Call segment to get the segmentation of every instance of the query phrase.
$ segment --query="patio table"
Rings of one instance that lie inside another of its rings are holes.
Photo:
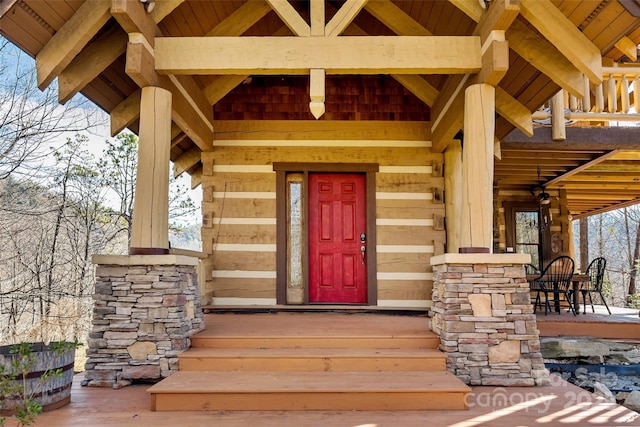
[[[579,312],[579,303],[580,305],[579,296],[580,292],[579,291],[582,287],[582,286],[590,281],[590,276],[585,274],[579,273],[573,273],[571,280],[571,286],[570,290],[572,293],[573,299],[572,303],[574,307],[577,315]],[[558,297],[554,297],[554,307],[556,312],[560,313],[560,301]],[[526,278],[529,283],[534,280],[541,276],[538,274],[527,274]]]

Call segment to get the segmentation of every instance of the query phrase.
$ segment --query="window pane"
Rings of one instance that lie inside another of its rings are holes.
[[[517,253],[531,254],[531,263],[536,266],[540,266],[539,259],[539,227],[538,220],[539,216],[537,211],[515,211],[515,249]]]
[[[301,287],[303,283],[302,278],[302,204],[301,196],[302,192],[302,183],[290,181],[288,184],[289,201],[288,208],[288,217],[289,228],[288,232],[289,240],[288,244],[289,252],[289,281],[288,286],[293,287]]]
[[[532,212],[520,211],[515,213],[516,217],[516,244],[539,244],[538,212]]]

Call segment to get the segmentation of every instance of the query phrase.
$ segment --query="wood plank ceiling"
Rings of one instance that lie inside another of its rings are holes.
[[[510,49],[509,69],[499,84],[499,90],[517,102],[497,115],[496,136],[502,142],[501,159],[495,162],[495,184],[503,191],[528,192],[547,182],[549,189],[566,189],[571,213],[578,217],[640,200],[639,167],[635,129],[606,133],[601,129],[569,129],[567,142],[552,142],[547,127],[536,128],[533,140],[514,128],[514,117],[508,117],[520,108],[535,112],[562,87],[575,90],[570,52],[566,50],[574,42],[580,57],[582,48],[573,40],[560,41],[543,29],[531,0],[493,0],[487,4],[519,4],[523,9],[506,33]],[[400,76],[382,75],[327,76],[324,120],[430,121],[439,91],[445,92],[448,75],[416,75],[410,82]],[[202,75],[180,80],[184,87],[190,88],[195,103],[205,104],[204,116],[213,116],[214,135],[217,120],[313,120],[309,107],[309,78],[305,76],[226,76]],[[77,51],[69,50],[71,57],[56,70],[62,99],[67,99],[78,90],[135,132],[137,115],[130,113],[140,83],[126,72],[126,34],[121,21],[108,16],[95,33],[87,32],[90,40]],[[200,0],[164,0],[155,2],[155,9],[149,13],[157,24],[156,34],[171,37],[292,35],[291,31],[265,0],[204,1]],[[472,35],[485,13],[477,0],[369,0],[342,35],[347,36],[437,35],[442,36]],[[127,3],[123,0],[59,0],[52,2],[37,0],[5,0],[0,5],[0,33],[33,57],[38,57],[81,9],[83,5],[98,8]],[[562,22],[579,30],[602,56],[612,61],[631,61],[616,45],[623,38],[636,45],[640,42],[640,19],[624,7],[625,0],[540,0],[561,13]],[[186,172],[197,177],[200,170],[199,151],[208,144],[183,133],[176,125],[171,155],[179,173]],[[309,0],[290,0],[289,4],[309,23]],[[344,5],[345,1],[325,1],[326,23]],[[91,69],[80,78],[76,69]],[[96,58],[108,63],[98,66]]]

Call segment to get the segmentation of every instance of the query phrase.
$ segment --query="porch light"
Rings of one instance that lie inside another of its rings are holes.
[[[154,1],[146,0],[140,0],[140,1],[144,6],[147,13],[151,13],[155,6],[155,2]]]
[[[538,197],[539,199],[539,203],[542,205],[546,205],[550,203],[550,194],[544,191],[540,193]]]

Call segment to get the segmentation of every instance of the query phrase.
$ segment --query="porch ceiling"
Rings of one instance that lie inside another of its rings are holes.
[[[515,126],[522,128],[528,114],[543,105],[561,86],[572,94],[580,90],[582,74],[592,73],[594,51],[608,60],[628,62],[640,40],[640,19],[627,9],[630,4],[617,0],[492,0],[488,12],[475,0],[371,0],[356,3],[364,6],[341,34],[345,36],[467,36],[479,33],[490,11],[519,4],[521,11],[505,33],[509,44],[509,69],[497,85],[509,108],[498,108],[496,135],[502,142],[502,160],[496,162],[496,182],[501,190],[527,192],[550,180],[546,188],[566,190],[571,212],[575,217],[634,202],[640,197],[640,185],[636,180],[638,160],[633,132],[624,137],[605,133],[603,129],[568,129],[566,142],[552,142],[547,128],[536,129],[533,138],[526,138]],[[41,86],[57,77],[62,101],[79,91],[112,115],[115,131],[127,126],[136,133],[138,114],[134,107],[141,81],[126,71],[127,32],[137,23],[128,13],[140,6],[136,1],[116,0],[59,0],[53,3],[39,0],[10,0],[0,3],[0,33],[38,60],[39,68],[48,61],[53,64]],[[178,173],[190,173],[195,186],[201,171],[200,153],[211,126],[215,140],[216,122],[230,120],[314,120],[309,110],[309,77],[257,75],[204,75],[171,77],[187,90],[192,114],[174,127],[171,155]],[[324,121],[435,121],[432,112],[446,110],[445,96],[451,83],[447,75],[417,75],[385,73],[377,75],[327,76]],[[289,8],[279,9],[274,1],[252,0],[203,1],[199,0],[162,0],[149,14],[157,26],[140,30],[167,37],[270,36],[290,36],[310,25],[310,1],[289,0]],[[324,6],[327,23],[349,2],[326,0]],[[549,30],[547,21],[564,23]],[[291,19],[293,10],[302,20]],[[197,117],[211,121],[202,124]],[[571,33],[576,27],[582,35]],[[591,140],[589,147],[579,145]],[[614,155],[611,150],[623,150]]]

